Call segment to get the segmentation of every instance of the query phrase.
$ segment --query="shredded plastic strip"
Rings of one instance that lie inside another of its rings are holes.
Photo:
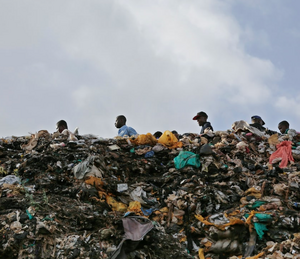
[[[257,259],[264,255],[264,252],[259,253],[258,255],[250,257],[246,257],[246,259]]]
[[[225,230],[226,227],[233,225],[239,224],[243,225],[246,223],[242,220],[237,218],[232,218],[228,220],[231,222],[221,225],[217,225],[206,220],[200,215],[195,215],[196,218],[200,221],[206,225],[209,225],[214,226],[221,230]]]
[[[199,259],[205,259],[204,253],[204,249],[202,248],[200,248],[198,252]]]

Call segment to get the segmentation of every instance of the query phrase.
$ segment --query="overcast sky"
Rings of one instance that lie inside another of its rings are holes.
[[[78,126],[80,135],[90,133],[104,137],[113,137],[118,134],[114,124],[117,115],[124,114],[127,118],[127,125],[132,126],[139,134],[176,129],[179,133],[190,132],[199,133],[200,129],[196,121],[191,120],[199,111],[206,111],[215,130],[228,130],[234,121],[243,119],[249,122],[252,115],[261,115],[269,129],[276,130],[280,120],[289,120],[291,128],[300,129],[300,94],[298,85],[300,77],[300,24],[299,19],[300,1],[290,0],[157,0],[80,0],[58,1],[24,0],[14,1],[0,0],[0,86],[1,90],[0,111],[0,137],[25,135],[44,129],[54,133],[58,119],[66,120],[71,130]]]

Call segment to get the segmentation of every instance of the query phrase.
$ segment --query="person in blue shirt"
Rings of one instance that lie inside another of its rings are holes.
[[[123,137],[126,136],[130,137],[139,134],[133,128],[126,125],[126,117],[124,115],[120,115],[116,118],[115,127],[119,129],[118,133],[118,137],[119,136]]]
[[[208,128],[212,130],[213,132],[213,128],[210,122],[207,121],[208,117],[208,116],[205,112],[201,111],[202,112],[198,112],[196,116],[193,117],[193,120],[197,120],[198,124],[202,127],[200,133],[201,134],[203,134],[205,129],[209,129]]]

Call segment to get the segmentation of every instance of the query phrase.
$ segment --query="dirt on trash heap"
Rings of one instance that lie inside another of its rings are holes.
[[[300,162],[298,135],[293,133],[282,136],[274,135],[268,136],[243,122],[235,122],[231,130],[214,132],[208,131],[201,137],[186,133],[179,141],[167,131],[158,141],[150,134],[141,135],[135,139],[122,138],[104,139],[92,135],[50,134],[46,131],[41,131],[31,136],[0,138],[0,258],[129,258],[161,259],[176,258],[300,258]]]

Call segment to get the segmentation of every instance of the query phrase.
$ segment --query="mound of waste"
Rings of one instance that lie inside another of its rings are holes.
[[[203,135],[185,134],[178,139],[168,130],[157,140],[150,134],[140,135],[135,138],[121,138],[105,139],[92,135],[75,135],[68,131],[63,134],[55,133],[51,134],[44,130],[30,136],[0,138],[0,258],[60,258],[64,259],[87,258],[138,259],[217,258],[267,258],[271,259],[300,258],[300,149],[299,136],[294,130],[285,135],[267,135],[241,121],[234,123],[231,130],[214,132],[208,131]]]

